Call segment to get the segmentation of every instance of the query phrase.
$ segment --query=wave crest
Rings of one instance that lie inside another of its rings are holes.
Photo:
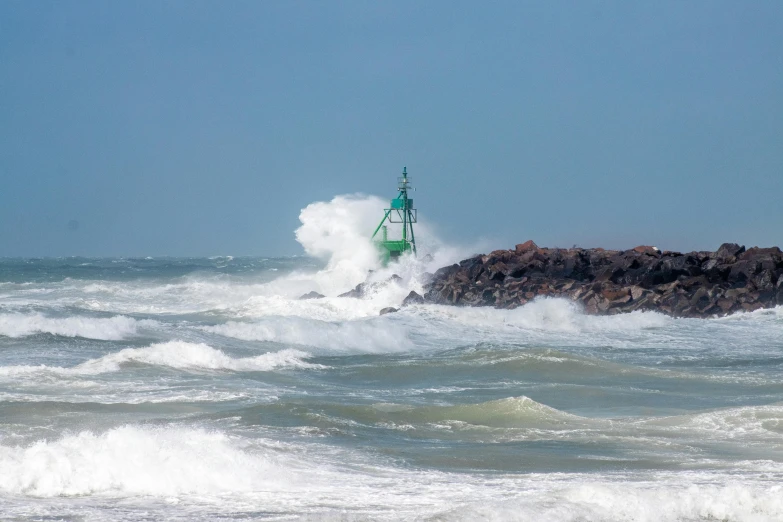
[[[582,418],[547,406],[525,396],[520,396],[489,401],[481,403],[446,406],[433,406],[413,407],[390,404],[377,404],[366,410],[368,416],[403,424],[416,424],[454,422],[498,428],[546,428],[561,427],[565,425],[584,424],[589,423],[589,419]]]
[[[44,366],[16,366],[0,367],[0,375],[15,376],[43,372],[53,373],[66,376],[91,375],[118,371],[122,365],[133,362],[157,366],[188,370],[268,371],[282,367],[305,368],[322,368],[322,366],[305,362],[303,359],[309,357],[308,353],[292,349],[265,353],[254,357],[240,358],[233,358],[221,351],[201,343],[191,343],[179,341],[172,341],[153,345],[143,348],[129,348],[95,359],[89,360],[71,368]]]
[[[151,320],[138,320],[124,316],[116,316],[108,318],[98,318],[82,316],[75,316],[59,318],[45,316],[39,313],[32,314],[9,313],[0,315],[0,336],[15,338],[24,337],[42,333],[68,337],[79,337],[102,340],[122,340],[135,335],[140,326],[151,326],[158,323]]]
[[[270,341],[303,346],[307,346],[342,352],[346,351],[368,353],[377,353],[396,352],[413,348],[405,329],[397,325],[390,324],[384,320],[333,323],[296,318],[276,318],[263,322],[251,323],[232,321],[218,325],[201,328],[208,332],[247,341]]]
[[[43,497],[85,495],[106,492],[129,494],[171,495],[187,493],[213,493],[285,488],[287,471],[265,455],[254,454],[239,447],[226,434],[195,429],[155,429],[126,426],[113,429],[99,435],[86,431],[51,442],[39,441],[26,448],[0,446],[0,490],[9,493]]]

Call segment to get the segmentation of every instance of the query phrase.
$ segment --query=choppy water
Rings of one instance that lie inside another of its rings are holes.
[[[564,301],[542,300],[513,311],[416,306],[378,317],[381,307],[398,304],[415,280],[360,301],[337,297],[299,302],[296,296],[315,288],[306,274],[320,268],[308,258],[225,258],[205,259],[92,259],[0,260],[0,517],[15,520],[181,520],[202,519],[641,521],[708,520],[783,521],[783,312],[781,308],[715,320],[672,319],[652,313],[590,318]]]

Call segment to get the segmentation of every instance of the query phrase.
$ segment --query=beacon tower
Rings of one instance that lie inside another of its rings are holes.
[[[398,196],[390,201],[390,208],[385,209],[385,215],[371,237],[379,249],[382,262],[384,266],[391,260],[395,260],[405,253],[410,251],[416,256],[416,248],[413,224],[417,222],[417,211],[413,207],[413,200],[408,198],[408,190],[413,188],[410,186],[411,180],[407,177],[407,167],[403,167],[402,177],[398,177]],[[402,224],[401,240],[389,240],[387,224]],[[380,240],[375,238],[381,232]]]

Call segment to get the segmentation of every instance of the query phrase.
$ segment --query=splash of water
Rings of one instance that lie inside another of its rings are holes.
[[[408,255],[387,267],[382,267],[377,249],[371,240],[371,236],[383,215],[387,202],[379,197],[357,194],[335,196],[331,201],[311,203],[300,212],[301,225],[294,233],[307,254],[326,261],[325,269],[309,276],[317,291],[332,296],[345,291],[366,280],[373,281],[382,281],[397,273],[401,278],[405,292],[393,292],[395,298],[412,290],[421,291],[425,273],[466,257],[467,249],[449,246],[439,239],[428,224],[420,221],[416,226],[417,234],[418,257]],[[396,238],[394,230],[390,230],[390,238]]]

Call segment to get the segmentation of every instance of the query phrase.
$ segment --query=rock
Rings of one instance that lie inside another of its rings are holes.
[[[740,306],[746,311],[754,311],[763,308],[763,304],[755,302],[753,303],[744,303]]]
[[[734,243],[723,243],[715,253],[715,257],[719,259],[727,259],[735,257],[745,251],[745,247]]]
[[[760,267],[755,260],[749,259],[751,260],[741,260],[733,264],[729,272],[728,279],[729,283],[744,283],[756,275]]]
[[[722,298],[723,299],[718,299],[717,304],[717,305],[724,313],[728,313],[734,306],[736,302],[730,299]]]
[[[366,288],[366,283],[360,283],[353,289],[349,291],[342,294],[338,295],[338,297],[343,297],[360,298],[364,296]]]
[[[632,249],[633,251],[641,254],[645,254],[655,256],[659,255],[660,251],[657,247],[651,246],[640,245]]]
[[[460,264],[454,264],[447,267],[443,267],[437,270],[433,275],[433,279],[443,278],[453,273],[457,272],[460,268]]]
[[[393,283],[397,283],[403,279],[398,274],[394,274],[384,281],[371,283],[367,281],[360,283],[353,289],[337,296],[341,297],[362,298],[373,291]],[[460,265],[455,265],[453,266],[457,267]],[[369,274],[373,274],[371,270]],[[447,267],[451,269],[452,267]]]
[[[384,315],[386,314],[398,312],[398,309],[393,307],[386,307],[382,309],[381,309],[379,313],[379,315]]]
[[[502,281],[506,276],[505,272],[508,268],[506,264],[501,261],[490,266],[488,275],[490,280]]]
[[[529,240],[523,243],[515,245],[515,251],[518,255],[526,252],[539,250],[538,246],[531,240]]]
[[[630,293],[629,289],[625,288],[615,289],[610,288],[602,289],[601,295],[610,301],[614,301],[620,299],[624,297],[628,297],[630,301]]]
[[[627,303],[632,300],[632,299],[630,295],[626,290],[626,293],[616,298],[611,300],[610,305],[610,306],[615,307],[626,304]]]
[[[774,289],[775,285],[775,273],[771,270],[765,270],[760,273],[756,275],[751,279],[756,288],[760,290],[770,291]]]
[[[299,297],[299,300],[303,300],[316,299],[324,298],[325,296],[317,292],[313,291],[310,292]]]
[[[764,248],[760,248],[756,246],[734,255],[742,259],[755,258],[757,259],[763,258],[779,256],[783,253],[778,247]]]
[[[703,304],[704,301],[709,302],[709,294],[708,290],[704,287],[700,287],[693,295],[690,299],[689,302],[691,306],[698,306],[699,302]]]
[[[424,296],[412,295],[403,304],[420,301],[445,304],[472,306],[492,306],[510,310],[540,296],[560,297],[581,303],[587,313],[612,314],[637,310],[655,310],[675,316],[692,317],[706,317],[783,304],[783,253],[778,247],[746,249],[734,243],[725,243],[715,252],[661,252],[654,247],[642,245],[626,251],[575,248],[567,249],[539,248],[532,240],[518,245],[512,250],[496,250],[487,255],[476,255],[457,264],[438,270],[426,285]]]
[[[733,288],[725,291],[725,297],[729,299],[737,300],[741,296],[747,293],[749,291],[745,288]]]
[[[631,296],[633,300],[637,300],[639,299],[647,293],[650,291],[638,286],[639,285],[635,285],[630,288],[631,294]]]
[[[412,290],[406,297],[403,301],[401,305],[403,307],[415,304],[424,304],[425,302],[424,297]]]

